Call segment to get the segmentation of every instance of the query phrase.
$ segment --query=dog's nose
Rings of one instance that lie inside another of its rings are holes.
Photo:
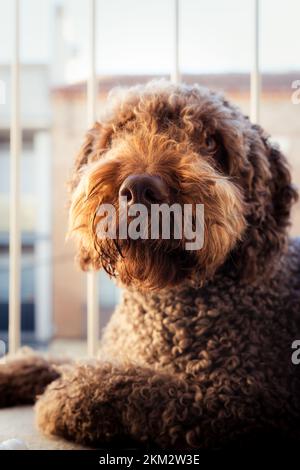
[[[136,175],[131,175],[126,178],[122,184],[119,191],[119,196],[126,197],[127,199],[127,204],[130,205],[138,203],[147,205],[148,206],[152,204],[162,203],[168,201],[168,192],[167,187],[163,180],[159,176],[155,175],[141,174]]]

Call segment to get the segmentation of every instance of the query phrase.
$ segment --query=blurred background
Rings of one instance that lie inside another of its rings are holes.
[[[74,265],[74,246],[65,242],[67,222],[67,195],[66,184],[74,158],[82,140],[87,126],[86,97],[86,84],[88,69],[88,13],[86,0],[21,0],[21,103],[22,129],[21,196],[22,258],[22,342],[42,348],[50,343],[57,350],[80,349],[86,336],[86,278]],[[181,79],[188,83],[199,83],[223,92],[249,115],[253,31],[252,16],[253,0],[181,0],[179,23],[179,60]],[[97,74],[98,82],[97,111],[101,110],[107,94],[113,86],[141,83],[155,77],[169,77],[173,60],[173,0],[97,0]],[[260,123],[281,146],[289,159],[295,184],[300,185],[300,105],[292,102],[293,82],[300,79],[300,51],[299,30],[300,2],[296,0],[261,0],[260,33],[260,63],[262,75],[261,112]],[[7,338],[8,317],[9,172],[10,107],[13,14],[12,3],[8,0],[0,0],[0,338]],[[101,326],[105,326],[120,293],[104,273],[99,273]],[[291,231],[293,235],[300,235],[300,202],[294,209]]]

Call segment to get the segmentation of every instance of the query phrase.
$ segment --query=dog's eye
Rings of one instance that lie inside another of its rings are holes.
[[[215,139],[211,136],[207,136],[205,139],[205,146],[208,152],[214,152],[217,148],[217,143]]]

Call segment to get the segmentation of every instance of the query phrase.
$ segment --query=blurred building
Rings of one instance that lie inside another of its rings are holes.
[[[22,241],[22,268],[21,291],[22,328],[23,334],[29,342],[34,339],[40,342],[48,341],[52,334],[52,316],[51,227],[51,199],[52,195],[51,182],[52,163],[51,158],[51,114],[49,74],[49,66],[33,64],[21,66],[21,115],[22,137],[21,174],[21,217]],[[9,220],[9,158],[11,93],[10,88],[10,66],[0,65],[0,72],[1,82],[3,86],[3,98],[0,108],[0,261],[0,331],[7,332],[8,318]],[[5,333],[0,336],[5,337]]]

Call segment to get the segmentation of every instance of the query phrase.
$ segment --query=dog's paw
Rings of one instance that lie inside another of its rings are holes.
[[[36,404],[36,417],[37,425],[45,434],[52,435],[56,435],[73,440],[79,443],[90,444],[109,441],[119,432],[119,426],[118,421],[111,398],[107,392],[105,371],[101,371],[100,367],[95,368],[89,365],[79,365],[62,369],[62,376],[48,386],[44,394],[40,396]]]
[[[29,351],[21,351],[19,354],[5,358],[5,362],[0,365],[0,408],[5,407],[26,404],[34,404],[37,395],[42,393],[46,386],[52,381],[56,379],[59,375],[55,368],[54,361],[41,357]]]

